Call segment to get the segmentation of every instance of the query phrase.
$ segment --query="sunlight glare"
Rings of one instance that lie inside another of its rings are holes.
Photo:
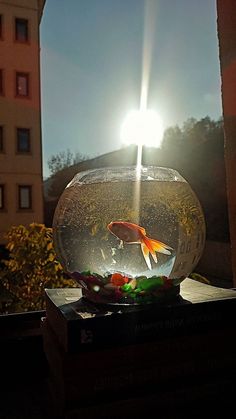
[[[129,113],[125,119],[121,128],[121,140],[126,144],[136,144],[142,146],[159,147],[161,144],[163,136],[163,126],[162,121],[159,115],[156,111],[149,109],[145,110],[134,110]]]

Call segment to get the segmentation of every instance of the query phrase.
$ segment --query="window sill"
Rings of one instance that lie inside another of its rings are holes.
[[[34,312],[26,312],[22,313],[6,314],[0,315],[0,326],[1,332],[0,341],[5,340],[18,338],[22,338],[32,336],[42,336],[40,325],[41,318],[45,315],[45,311],[36,311]]]

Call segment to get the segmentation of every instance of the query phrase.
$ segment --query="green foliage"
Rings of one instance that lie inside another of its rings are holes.
[[[211,120],[208,115],[200,120],[196,120],[195,118],[190,118],[186,120],[183,124],[182,129],[177,125],[166,129],[163,138],[162,149],[165,150],[173,151],[178,148],[185,154],[190,151],[194,150],[199,146],[208,142],[211,144],[211,154],[221,150],[221,146],[224,140],[223,123],[222,118],[217,121]]]
[[[207,116],[199,120],[191,118],[184,122],[181,128],[177,126],[166,130],[164,135],[160,158],[158,164],[176,169],[189,183],[196,194],[202,206],[206,221],[207,232],[207,240],[222,241],[229,242],[229,230],[227,200],[226,176],[224,154],[225,154],[224,143],[224,126],[222,118],[215,122]]]
[[[86,156],[84,156],[80,153],[79,152],[75,153],[72,153],[68,148],[66,151],[62,151],[56,154],[51,156],[48,160],[48,166],[51,173],[52,174],[54,174],[67,167],[69,167],[73,165],[86,159]]]
[[[9,252],[9,259],[2,261],[4,266],[0,274],[0,280],[5,289],[9,291],[13,298],[8,311],[22,311],[39,310],[44,309],[44,289],[48,288],[71,287],[75,286],[75,282],[70,279],[66,278],[61,265],[56,258],[52,240],[52,228],[46,228],[44,224],[31,223],[28,228],[22,225],[12,227],[6,235],[8,241],[6,247]]]

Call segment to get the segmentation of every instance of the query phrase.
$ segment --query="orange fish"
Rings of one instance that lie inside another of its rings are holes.
[[[152,269],[149,255],[151,254],[153,259],[156,264],[157,260],[156,252],[162,253],[167,255],[171,254],[170,250],[174,250],[171,247],[157,240],[151,239],[146,236],[146,232],[144,228],[136,224],[128,222],[122,221],[114,221],[109,223],[107,227],[111,233],[121,240],[121,242],[124,242],[128,244],[132,244],[137,243],[141,245],[141,249],[145,260],[147,265],[150,270]]]

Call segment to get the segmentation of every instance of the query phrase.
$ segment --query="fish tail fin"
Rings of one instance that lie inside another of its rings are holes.
[[[174,249],[164,243],[157,240],[151,239],[148,238],[149,242],[150,242],[150,246],[154,252],[154,253],[156,252],[164,254],[169,255],[171,254],[171,250],[173,250]],[[152,253],[150,249],[151,255]]]
[[[145,245],[152,256],[153,259],[156,264],[157,262],[157,257],[155,251],[156,253],[156,251],[152,243],[152,239],[151,239],[146,236],[143,237],[143,243],[144,241]]]
[[[168,255],[170,255],[173,248],[157,240],[151,239],[146,236],[143,236],[141,242],[141,247],[143,255],[147,265],[150,270],[152,269],[149,254],[151,254],[153,259],[155,263],[157,263],[157,259],[156,252]]]
[[[152,269],[149,255],[150,251],[148,247],[143,240],[141,243],[141,248],[143,255],[144,258],[147,265],[150,270]]]

